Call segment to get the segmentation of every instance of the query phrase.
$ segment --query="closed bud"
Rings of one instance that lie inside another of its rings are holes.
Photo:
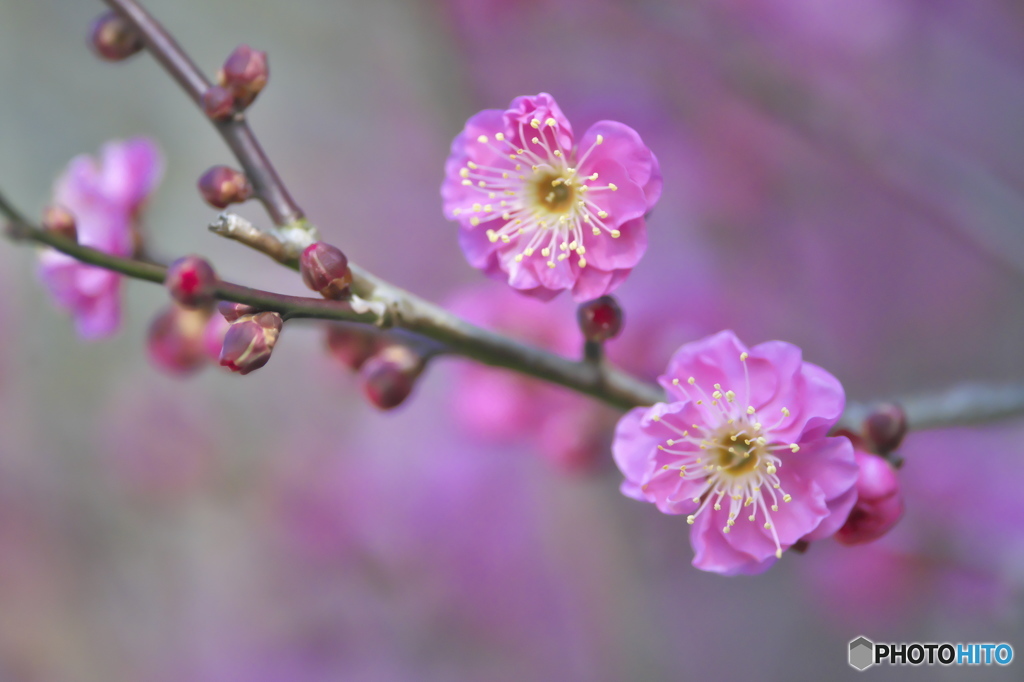
[[[895,404],[883,404],[874,408],[863,423],[863,431],[866,438],[871,442],[878,453],[887,454],[897,450],[908,430],[906,414],[900,406]]]
[[[862,544],[878,539],[890,530],[902,516],[904,509],[903,500],[899,478],[890,464],[880,456],[855,450],[855,457],[860,471],[856,486],[858,498],[845,523],[835,535],[837,541],[846,545]]]
[[[244,202],[252,196],[253,188],[244,174],[227,166],[214,166],[205,172],[198,181],[198,188],[205,201],[214,207],[222,209],[232,204]]]
[[[183,306],[190,308],[199,308],[212,306],[218,278],[209,262],[198,256],[186,256],[175,261],[169,266],[164,283],[173,299]]]
[[[352,275],[349,269],[347,257],[338,248],[323,242],[316,242],[305,248],[300,257],[300,272],[304,282],[309,288],[320,293],[327,299],[339,299],[347,296],[349,287],[352,281]]]
[[[90,45],[101,58],[111,61],[118,61],[123,60],[139,52],[144,46],[141,37],[128,21],[115,12],[110,11],[97,18],[92,25],[89,41]]]
[[[169,308],[159,313],[151,323],[147,335],[147,355],[153,365],[167,373],[174,375],[180,375],[192,373],[203,367],[208,360],[204,350],[204,332],[210,316],[206,311],[186,309],[173,304]]]
[[[265,86],[269,76],[269,70],[267,62],[267,54],[243,44],[238,47],[231,53],[218,73],[218,83],[231,92],[241,108],[247,107]]]
[[[392,345],[383,349],[365,362],[360,369],[360,375],[365,395],[372,404],[381,409],[386,410],[396,407],[405,401],[411,393],[419,376],[423,371],[425,363],[420,356],[407,347],[399,345]]]
[[[253,315],[260,311],[256,308],[245,304],[227,301],[222,301],[217,304],[217,309],[226,321],[230,323],[234,322],[243,316]]]
[[[235,100],[233,94],[225,88],[220,86],[215,85],[208,88],[204,93],[202,99],[202,107],[205,113],[210,119],[217,120],[222,120],[231,116],[234,112]]]
[[[585,339],[591,342],[600,343],[615,337],[620,333],[623,323],[623,313],[616,300],[610,296],[603,296],[599,298],[580,305],[578,312],[578,323]]]
[[[282,317],[277,312],[264,312],[249,316],[245,316],[232,323],[225,334],[219,360],[221,365],[233,371],[244,375],[262,367],[268,362],[283,325]]]
[[[77,235],[76,222],[74,216],[66,209],[58,205],[50,205],[44,211],[42,221],[43,228],[49,231],[60,235],[73,241],[77,241]]]

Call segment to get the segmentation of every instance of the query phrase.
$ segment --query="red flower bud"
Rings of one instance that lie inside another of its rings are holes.
[[[76,222],[74,216],[66,209],[61,206],[55,205],[50,205],[44,211],[42,221],[43,228],[50,231],[65,237],[73,241],[77,241],[77,235]]]
[[[161,370],[173,375],[180,375],[192,373],[203,367],[208,360],[204,352],[203,336],[209,315],[206,311],[186,309],[174,304],[158,314],[151,323],[147,336],[147,352],[150,362]]]
[[[116,12],[110,11],[98,17],[93,23],[90,34],[89,43],[94,50],[101,58],[111,61],[118,61],[126,59],[143,49],[143,42],[141,37],[129,23]]]
[[[399,345],[393,345],[385,348],[366,361],[360,369],[360,376],[365,394],[371,403],[380,409],[387,410],[399,406],[411,393],[417,379],[424,369],[424,362],[422,358],[407,347]]]
[[[227,301],[222,301],[218,303],[217,308],[226,321],[230,323],[234,322],[243,316],[255,315],[259,310],[249,305]]]
[[[879,456],[855,450],[855,455],[860,471],[856,487],[858,498],[846,521],[836,534],[836,541],[846,545],[861,544],[875,540],[887,533],[901,518],[904,508],[899,478],[889,463]]]
[[[281,316],[275,312],[263,312],[252,316],[245,316],[232,323],[225,335],[219,361],[222,366],[244,375],[264,366],[268,361],[279,336],[283,323]]]
[[[865,420],[863,426],[864,435],[873,445],[879,454],[887,454],[896,450],[899,446],[908,430],[906,413],[899,405],[891,404],[883,404],[874,408]]]
[[[327,327],[327,344],[330,354],[352,370],[357,370],[380,349],[381,339],[371,330],[341,323]]]
[[[320,293],[327,299],[340,299],[348,294],[348,289],[352,281],[352,275],[349,269],[347,257],[338,248],[323,242],[316,242],[305,248],[300,257],[300,270],[304,283],[311,289]]]
[[[214,300],[214,292],[218,279],[211,265],[203,258],[196,256],[187,256],[177,260],[169,266],[164,283],[173,299],[183,306],[190,308],[210,307]]]
[[[578,312],[578,322],[584,337],[587,341],[600,343],[615,337],[620,333],[623,323],[623,313],[616,300],[610,296],[603,296],[599,298],[580,305]]]
[[[247,107],[265,86],[269,76],[269,71],[266,52],[257,51],[244,44],[238,47],[229,55],[222,68],[217,74],[219,84],[231,92],[241,108]]]
[[[222,209],[231,204],[244,202],[252,196],[253,190],[248,180],[244,174],[227,166],[214,166],[206,171],[198,181],[198,188],[205,201],[214,207]]]
[[[202,102],[202,106],[205,114],[210,118],[214,120],[222,120],[231,116],[234,112],[235,100],[233,94],[225,88],[220,86],[215,85],[208,88],[203,95]]]

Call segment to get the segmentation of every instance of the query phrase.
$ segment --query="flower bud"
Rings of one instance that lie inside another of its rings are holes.
[[[222,68],[217,74],[219,84],[231,92],[241,108],[247,107],[265,86],[269,76],[269,71],[266,52],[254,50],[247,45],[242,44],[229,55]]]
[[[255,315],[258,311],[258,309],[248,305],[229,301],[222,301],[218,303],[217,308],[225,320],[231,324],[243,316]]]
[[[126,59],[143,49],[143,42],[140,36],[130,23],[113,10],[98,17],[93,23],[90,34],[89,43],[94,50],[101,58],[111,61],[118,61]]]
[[[283,325],[282,317],[277,312],[263,312],[250,316],[244,316],[232,323],[225,334],[219,360],[221,365],[233,371],[244,375],[262,367],[268,362]]]
[[[227,166],[214,166],[206,171],[198,181],[198,188],[205,201],[214,207],[222,209],[231,204],[244,202],[252,196],[253,188],[244,174]]]
[[[205,113],[210,119],[217,120],[222,120],[231,116],[234,112],[235,100],[233,94],[226,88],[216,85],[210,87],[204,92],[202,100],[202,107]]]
[[[366,361],[360,369],[360,376],[365,394],[371,403],[383,410],[393,409],[405,401],[412,391],[417,379],[424,369],[424,361],[420,356],[407,347],[399,345],[393,345],[385,348]]]
[[[73,241],[77,241],[77,231],[75,218],[68,210],[61,206],[57,205],[50,205],[44,211],[42,221],[42,227],[48,231],[61,235]]]
[[[895,404],[883,404],[874,408],[863,423],[863,431],[865,436],[880,454],[887,454],[896,450],[899,446],[908,430],[906,414],[900,406]]]
[[[899,478],[890,464],[880,456],[855,450],[855,455],[860,471],[856,486],[858,498],[845,523],[836,534],[836,541],[846,545],[852,545],[866,543],[877,539],[889,531],[903,515],[903,501]]]
[[[333,299],[339,299],[345,297],[348,293],[348,289],[352,281],[352,275],[349,269],[347,257],[338,248],[323,242],[316,242],[305,248],[300,257],[300,270],[304,283],[311,289],[320,293],[324,298]]]
[[[211,265],[204,259],[198,256],[186,256],[175,261],[169,266],[164,283],[173,299],[183,306],[189,308],[211,307],[214,300],[214,292],[218,279]]]
[[[381,340],[374,331],[350,325],[340,323],[331,325],[327,329],[327,346],[331,355],[352,370],[359,370],[365,362],[380,349]]]
[[[615,337],[620,333],[623,323],[623,313],[616,300],[611,296],[606,296],[581,304],[578,310],[578,322],[584,337],[587,341],[599,343]]]
[[[182,375],[192,373],[203,367],[207,361],[203,345],[203,338],[205,327],[210,316],[206,311],[186,309],[173,304],[154,318],[148,330],[146,347],[149,360],[158,368],[172,375]]]

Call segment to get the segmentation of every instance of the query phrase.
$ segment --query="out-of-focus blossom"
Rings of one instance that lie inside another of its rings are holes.
[[[453,142],[442,189],[445,216],[460,223],[459,241],[470,264],[495,278],[506,279],[511,287],[547,300],[568,289],[578,302],[592,299],[614,290],[637,264],[648,246],[644,216],[659,199],[663,183],[657,159],[632,128],[614,121],[600,121],[588,129],[577,148],[571,126],[552,97],[544,92],[536,96],[515,98],[507,110],[485,110],[473,116]]]
[[[537,449],[542,456],[566,471],[591,468],[604,451],[607,430],[613,419],[612,413],[584,397],[562,388],[516,374],[473,363],[465,363],[459,370],[453,390],[452,405],[457,422],[466,433],[480,441],[490,443],[525,443]],[[559,354],[571,356],[580,352],[582,338],[575,322],[575,313],[568,301],[548,303],[520,296],[505,287],[493,286],[469,289],[452,300],[450,308],[474,323],[509,334]]]
[[[860,471],[857,481],[857,500],[846,521],[836,534],[837,541],[845,545],[861,544],[875,540],[887,533],[899,520],[903,513],[903,499],[898,476],[892,466],[880,456],[855,449],[855,458]]]
[[[84,155],[74,158],[55,186],[54,203],[65,208],[75,217],[78,243],[113,255],[129,257],[135,249],[135,223],[139,210],[158,183],[162,166],[160,154],[154,143],[146,138],[136,138],[122,142],[110,142],[101,149],[99,160]],[[78,335],[86,339],[96,339],[108,336],[117,330],[120,320],[120,275],[104,269],[87,265],[54,250],[45,250],[40,257],[40,276],[59,306],[73,314]]]
[[[841,384],[823,369],[803,361],[800,348],[780,341],[767,342],[749,349],[729,330],[679,348],[661,379],[671,402],[631,410],[619,423],[613,448],[615,460],[625,477],[621,492],[636,499],[652,502],[665,514],[688,514],[695,567],[724,574],[755,573],[765,570],[790,546],[802,539],[814,540],[830,536],[844,523],[856,497],[857,468],[849,439],[825,437],[844,410],[845,398]]]

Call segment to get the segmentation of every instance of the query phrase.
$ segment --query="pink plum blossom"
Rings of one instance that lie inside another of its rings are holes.
[[[571,290],[574,300],[585,301],[612,292],[638,263],[647,248],[645,217],[661,195],[662,179],[657,159],[634,129],[615,121],[599,121],[588,129],[577,147],[570,124],[551,95],[542,93],[536,96],[515,98],[507,110],[487,109],[473,116],[453,142],[442,189],[445,216],[460,223],[459,242],[471,265],[523,292],[547,300],[564,290]]]
[[[687,514],[696,568],[726,574],[757,573],[767,569],[785,550],[801,539],[814,540],[830,536],[843,525],[856,499],[857,468],[852,445],[847,438],[825,436],[843,413],[845,398],[842,386],[833,376],[817,366],[803,361],[799,347],[775,340],[748,349],[730,330],[680,347],[659,380],[668,393],[668,402],[631,410],[619,421],[613,446],[614,459],[625,477],[621,490],[627,496],[654,503],[665,514]]]
[[[161,156],[154,143],[146,138],[136,138],[122,142],[110,142],[102,147],[99,161],[87,155],[75,157],[55,185],[54,203],[68,210],[75,218],[78,243],[113,255],[130,256],[135,248],[135,220],[140,209],[158,183],[162,168]],[[115,332],[120,322],[120,276],[113,272],[85,264],[54,250],[46,250],[40,256],[40,276],[58,305],[73,314],[78,335],[86,339],[103,338]]]
[[[614,421],[611,412],[572,392],[534,379],[473,363],[465,363],[459,367],[453,386],[451,404],[458,426],[470,437],[482,443],[523,443],[536,450],[541,456],[564,471],[581,471],[593,468],[607,450],[607,425]],[[568,356],[578,353],[583,341],[571,305],[564,301],[547,304],[532,298],[523,297],[500,285],[493,284],[460,292],[450,303],[450,309],[472,322],[505,333],[509,333],[548,350]]]

